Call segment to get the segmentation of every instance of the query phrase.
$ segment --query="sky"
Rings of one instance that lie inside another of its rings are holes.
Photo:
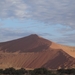
[[[36,34],[44,38],[49,39],[49,40],[57,43],[71,46],[75,46],[75,0],[0,0],[0,42],[4,42],[9,41],[15,39],[16,39],[27,36],[31,34]]]

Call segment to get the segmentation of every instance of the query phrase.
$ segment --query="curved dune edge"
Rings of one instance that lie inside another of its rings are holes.
[[[61,49],[67,53],[71,56],[75,58],[75,47],[68,46],[57,44],[53,42],[52,43],[50,47],[54,49]]]

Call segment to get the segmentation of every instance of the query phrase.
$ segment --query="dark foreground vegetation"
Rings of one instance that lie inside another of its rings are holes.
[[[24,68],[18,69],[17,70],[11,67],[12,68],[7,68],[3,70],[4,69],[0,69],[0,75],[75,75],[75,69],[63,69],[53,70],[49,70],[45,68],[37,68],[33,70],[25,70]]]

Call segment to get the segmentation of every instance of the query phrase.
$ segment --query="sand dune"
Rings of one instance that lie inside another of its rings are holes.
[[[52,42],[48,40],[38,36],[39,35],[34,34],[32,35],[18,39],[6,42],[0,43],[0,67],[3,68],[11,67],[18,68],[22,68],[20,67],[26,68],[30,68],[32,69],[41,67],[45,67],[51,69],[64,68],[68,68],[75,67],[75,57],[74,53],[75,54],[73,50],[75,49],[72,47],[60,45]]]

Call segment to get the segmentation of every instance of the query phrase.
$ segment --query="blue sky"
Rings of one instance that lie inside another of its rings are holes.
[[[67,1],[63,0],[64,1],[60,0],[37,0],[39,1],[35,0],[0,0],[0,42],[3,42],[19,38],[27,36],[31,34],[36,34],[43,37],[60,44],[71,45],[71,46],[75,46],[75,38],[74,40],[75,36],[75,0],[65,0]]]

